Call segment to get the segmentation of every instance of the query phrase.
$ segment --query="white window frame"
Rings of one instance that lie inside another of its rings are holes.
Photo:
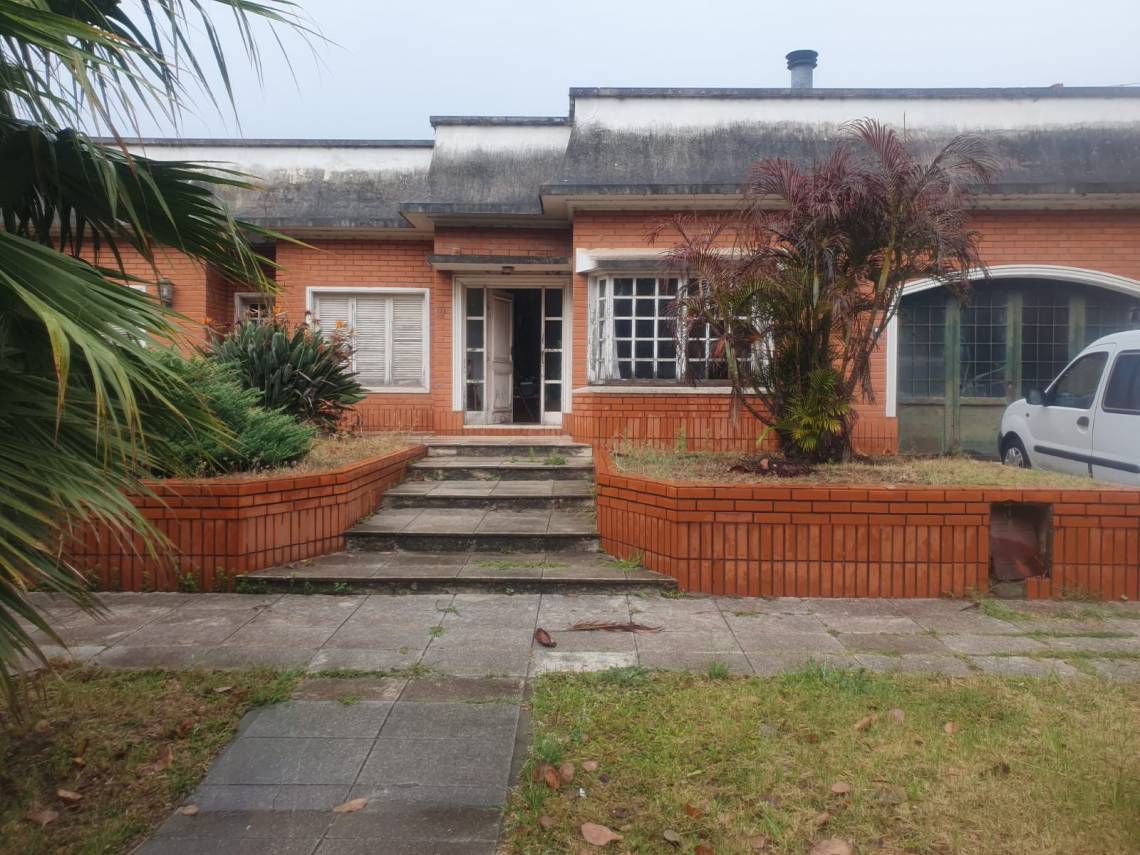
[[[587,381],[590,388],[610,387],[629,388],[642,384],[654,389],[684,386],[688,392],[716,390],[728,385],[726,380],[699,380],[695,388],[693,381],[686,379],[688,358],[687,351],[688,342],[677,341],[675,360],[676,378],[599,378],[601,357],[598,306],[601,299],[601,281],[626,278],[678,279],[678,289],[683,287],[679,276],[664,276],[658,271],[624,271],[618,272],[608,272],[591,275],[588,281],[587,342]],[[635,350],[637,337],[634,333],[631,337],[631,364],[637,361]],[[656,333],[656,326],[661,317],[655,309],[654,323],[655,327],[654,340],[660,340]],[[709,343],[704,337],[705,362],[709,357]],[[637,300],[635,284],[635,292],[629,299]],[[636,313],[630,322],[636,325]],[[634,325],[631,334],[637,331]]]
[[[422,340],[423,385],[415,387],[407,386],[392,386],[364,387],[368,393],[397,394],[430,394],[431,376],[430,353],[430,319],[431,313],[430,288],[420,288],[379,286],[311,286],[306,289],[306,311],[314,320],[315,325],[319,320],[315,313],[316,297],[320,295],[335,295],[356,296],[360,295],[389,296],[413,294],[421,296],[424,302]],[[355,353],[353,367],[355,371]]]
[[[246,318],[245,311],[247,304],[255,301],[267,303],[272,308],[275,304],[275,298],[271,295],[257,291],[234,292],[234,310],[233,323],[241,323],[248,319]]]

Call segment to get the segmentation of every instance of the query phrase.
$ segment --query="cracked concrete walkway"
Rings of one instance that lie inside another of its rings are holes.
[[[291,702],[250,712],[191,800],[201,809],[193,818],[176,814],[140,850],[143,854],[229,852],[321,855],[374,852],[494,853],[499,829],[499,810],[527,741],[519,711],[526,679],[545,672],[635,666],[703,671],[715,662],[741,674],[768,674],[801,667],[811,661],[839,668],[956,675],[985,672],[1016,676],[1140,680],[1140,605],[1047,602],[978,606],[959,600],[843,600],[670,598],[654,594],[438,594],[350,596],[183,594],[108,594],[109,613],[98,621],[47,595],[35,598],[72,648],[47,650],[111,667],[297,667],[310,672]],[[428,677],[343,679],[320,673],[332,669],[390,669],[417,665],[430,669]],[[645,634],[568,631],[575,622],[634,620],[662,630]],[[357,813],[334,814],[331,807],[351,798],[366,798],[369,804]],[[535,627],[547,628],[559,646],[548,650],[532,643]]]

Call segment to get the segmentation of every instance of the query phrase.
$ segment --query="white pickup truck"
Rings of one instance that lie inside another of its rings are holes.
[[[1003,464],[1027,468],[1034,467],[1132,485],[1140,485],[1140,329],[1102,337],[1084,349],[1043,392],[1035,389],[1005,409],[999,435],[999,450]]]

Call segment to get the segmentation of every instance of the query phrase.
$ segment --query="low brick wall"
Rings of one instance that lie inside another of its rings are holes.
[[[1030,597],[1047,597],[1076,592],[1106,598],[1140,599],[1140,491],[1124,489],[1049,489],[963,488],[722,484],[685,484],[620,473],[605,453],[597,453],[598,523],[603,549],[623,557],[640,552],[646,567],[675,577],[683,590],[723,595],[841,597],[918,597],[959,596],[988,589],[991,505],[1004,502],[1042,503],[1052,505],[1051,578],[1030,580],[1027,589]]]
[[[155,495],[133,499],[145,517],[169,538],[177,553],[160,557],[143,552],[137,536],[124,537],[105,529],[90,528],[71,551],[74,562],[90,574],[102,590],[174,590],[182,579],[184,585],[207,591],[228,589],[236,575],[345,549],[345,531],[377,507],[385,490],[403,479],[408,462],[426,454],[422,444],[319,474],[265,478],[165,480],[148,483]]]

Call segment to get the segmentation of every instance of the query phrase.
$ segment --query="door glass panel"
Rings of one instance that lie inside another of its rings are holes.
[[[544,298],[545,302],[544,307],[546,318],[562,318],[563,294],[562,289],[546,289]]]
[[[485,325],[485,293],[483,288],[474,288],[468,287],[465,300],[466,312],[465,330],[466,334],[465,371],[466,392],[465,397],[465,407],[467,411],[480,412],[484,411]]]
[[[555,320],[547,320],[545,323],[545,347],[549,350],[560,350],[562,346],[562,322],[560,318]]]
[[[945,330],[946,296],[942,288],[905,298],[900,308],[899,383],[899,396],[903,401],[919,398],[944,398],[946,386],[945,367]]]
[[[1107,358],[1107,352],[1095,352],[1082,357],[1072,364],[1057,380],[1053,387],[1048,391],[1047,399],[1050,405],[1078,409],[1088,409],[1092,404]]]
[[[1022,376],[1022,397],[1031,389],[1045,389],[1069,361],[1069,297],[1065,294],[1038,288],[1026,290],[1023,295],[1021,364]]]
[[[558,352],[549,352],[544,355],[545,365],[545,380],[561,380],[562,354]]]
[[[1007,307],[1005,295],[975,291],[971,303],[962,309],[960,333],[961,363],[960,394],[964,397],[1004,398],[1006,394],[1007,336]]]
[[[544,411],[547,413],[555,413],[560,412],[562,408],[561,399],[561,384],[556,382],[544,384],[545,393],[544,396]]]
[[[562,407],[563,323],[562,313],[563,293],[562,288],[550,288],[545,291],[543,303],[544,313],[543,330],[543,414],[561,412]]]

